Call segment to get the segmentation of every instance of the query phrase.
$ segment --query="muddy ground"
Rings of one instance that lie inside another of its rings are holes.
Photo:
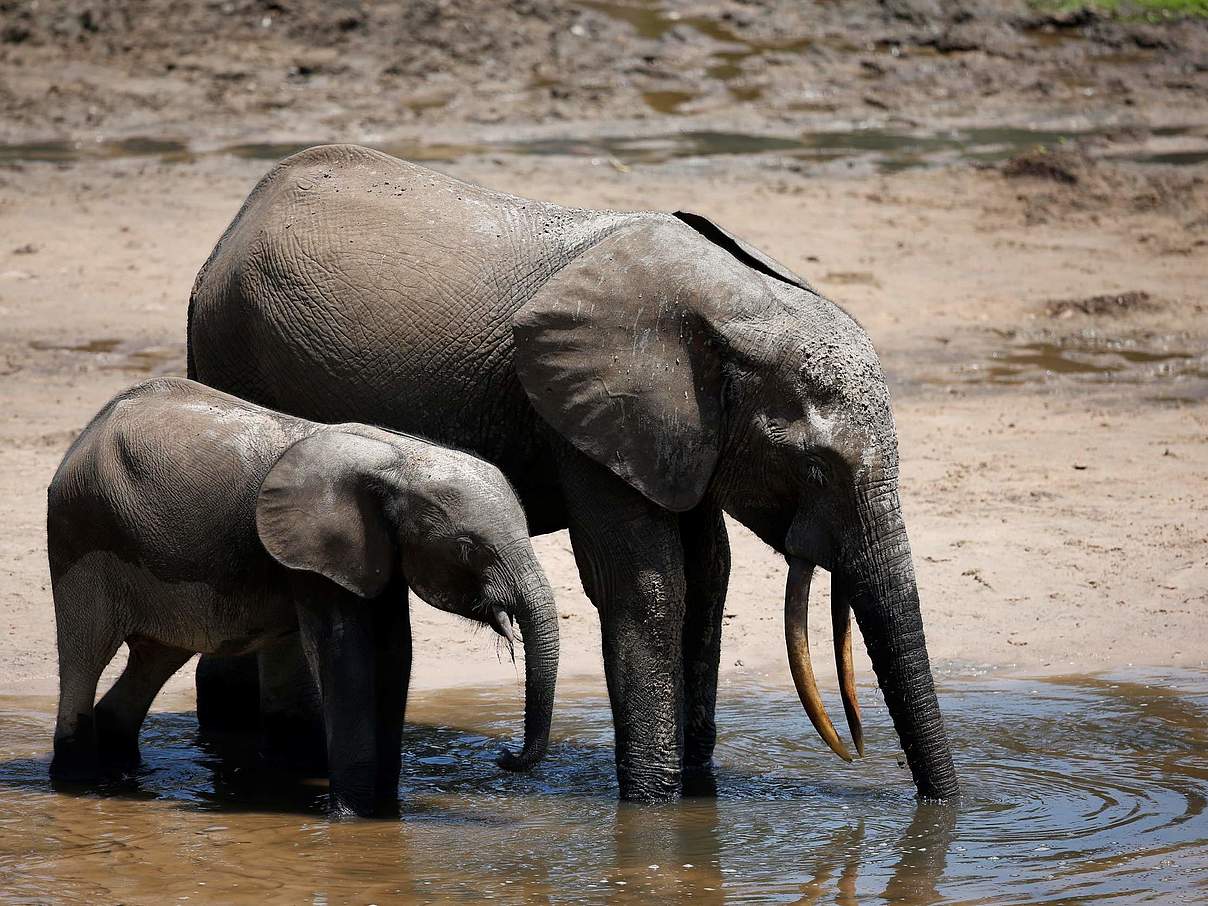
[[[439,169],[507,191],[588,207],[698,209],[777,256],[849,308],[871,331],[893,384],[902,452],[904,495],[932,652],[941,670],[1085,671],[1112,665],[1204,665],[1208,640],[1208,164],[1202,163],[1208,117],[1204,22],[1136,23],[1079,14],[1054,17],[1014,3],[552,4],[227,2],[70,4],[0,2],[0,170],[0,692],[53,692],[55,676],[53,616],[44,551],[45,486],[70,440],[108,396],[148,374],[182,373],[184,316],[190,282],[219,234],[276,151],[309,140],[349,139],[412,149]],[[734,575],[726,618],[723,670],[783,672],[783,563],[736,526]],[[426,686],[517,677],[490,637],[416,604],[417,682]],[[582,594],[564,533],[539,540],[563,615],[563,673],[600,672],[598,621]],[[982,130],[980,151],[932,139],[953,130]],[[1030,136],[1067,133],[1077,140],[1029,151]],[[849,139],[821,149],[802,138],[838,130]],[[892,135],[911,135],[916,144],[897,155]],[[830,647],[822,619],[813,640],[819,653]],[[630,145],[591,142],[600,136],[629,136]]]
[[[476,135],[566,134],[678,118],[676,124],[780,132],[874,121],[909,128],[980,123],[999,127],[1047,122],[1137,131],[1201,121],[1208,78],[1208,28],[1202,18],[1168,22],[1123,21],[1088,11],[1053,13],[1021,0],[892,0],[848,2],[781,0],[512,0],[495,4],[473,0],[213,0],[183,4],[166,0],[0,0],[0,139],[11,141],[175,133],[200,141],[358,139]]]

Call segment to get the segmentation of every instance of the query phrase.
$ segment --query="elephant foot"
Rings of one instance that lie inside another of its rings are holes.
[[[715,798],[717,794],[717,781],[715,769],[711,761],[704,764],[696,765],[686,765],[683,771],[682,780],[682,793],[685,798]]]
[[[267,766],[294,773],[321,775],[327,772],[327,748],[324,726],[302,717],[283,715],[264,715],[260,738],[259,752],[261,761]]]
[[[349,802],[333,794],[331,801],[331,809],[328,816],[334,820],[347,819],[390,820],[398,818],[401,813],[398,798],[379,800],[369,803]]]
[[[643,772],[618,770],[618,779],[620,798],[625,801],[641,803],[653,803],[674,801],[681,798],[681,775],[679,771]]]
[[[388,795],[385,790],[378,791],[374,783],[375,767],[358,764],[333,773],[331,777],[331,816],[337,818],[396,818],[400,813],[396,786]]]
[[[94,736],[89,725],[87,734],[82,732],[71,736],[56,738],[54,742],[54,753],[49,771],[52,782],[67,784],[90,784],[98,781],[103,777]]]
[[[111,776],[117,776],[135,771],[141,763],[137,728],[132,731],[122,726],[113,716],[98,706],[95,712],[98,755],[102,772]]]

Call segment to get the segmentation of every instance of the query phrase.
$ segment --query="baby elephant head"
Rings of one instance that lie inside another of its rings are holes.
[[[320,431],[290,446],[270,469],[257,498],[256,523],[260,540],[270,555],[286,567],[318,573],[357,595],[370,599],[380,597],[394,580],[401,580],[432,606],[490,625],[511,644],[515,641],[512,623],[519,625],[525,653],[526,683],[525,741],[521,754],[503,753],[499,764],[510,770],[527,770],[543,756],[548,743],[559,652],[558,621],[552,591],[532,549],[522,507],[503,474],[488,462],[414,438],[375,430],[334,427]]]

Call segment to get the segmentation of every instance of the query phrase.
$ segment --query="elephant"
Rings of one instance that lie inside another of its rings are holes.
[[[482,188],[364,147],[333,144],[304,150],[277,163],[257,184],[199,272],[189,300],[188,374],[206,384],[315,420],[363,419],[469,450],[498,466],[516,487],[534,535],[568,528],[581,580],[600,617],[604,666],[614,722],[618,789],[624,800],[653,801],[714,792],[715,707],[722,618],[730,565],[724,511],[787,559],[786,646],[798,695],[819,733],[841,758],[852,759],[824,710],[809,659],[805,626],[810,580],[817,567],[830,571],[841,692],[857,750],[864,746],[851,664],[851,617],[855,614],[919,794],[938,799],[957,795],[958,784],[930,669],[910,548],[900,505],[896,433],[885,376],[868,335],[853,318],[784,266],[699,214],[574,209]]]
[[[138,731],[158,690],[195,653],[236,655],[258,652],[265,724],[289,727],[309,718],[305,690],[318,688],[334,811],[364,816],[391,814],[398,808],[400,740],[412,658],[408,588],[441,610],[490,625],[511,644],[520,626],[526,658],[525,738],[520,753],[502,752],[499,763],[510,770],[527,770],[547,748],[559,653],[558,618],[550,585],[533,551],[522,507],[500,470],[481,459],[410,436],[359,424],[323,425],[266,409],[180,377],[142,382],[110,401],[69,448],[48,490],[48,550],[58,637],[60,692],[51,774],[57,781],[89,781],[139,765]],[[94,705],[99,676],[124,641],[130,649],[127,664],[112,688]],[[300,647],[314,682],[291,669]]]

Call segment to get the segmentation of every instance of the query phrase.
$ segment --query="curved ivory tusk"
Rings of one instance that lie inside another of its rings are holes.
[[[853,662],[851,612],[846,596],[841,593],[841,585],[832,577],[832,597],[831,604],[834,650],[842,700],[847,721],[858,756],[864,757],[864,737],[855,683]]]
[[[517,640],[517,635],[513,628],[510,615],[499,606],[492,606],[490,613],[490,625],[507,643],[512,662],[515,663],[515,647]]]
[[[808,644],[807,618],[810,583],[813,571],[813,565],[792,557],[786,589],[785,606],[785,634],[789,662],[795,685],[802,704],[816,730],[829,747],[843,760],[850,762],[853,758],[840,740],[821,700],[812,668]]]

